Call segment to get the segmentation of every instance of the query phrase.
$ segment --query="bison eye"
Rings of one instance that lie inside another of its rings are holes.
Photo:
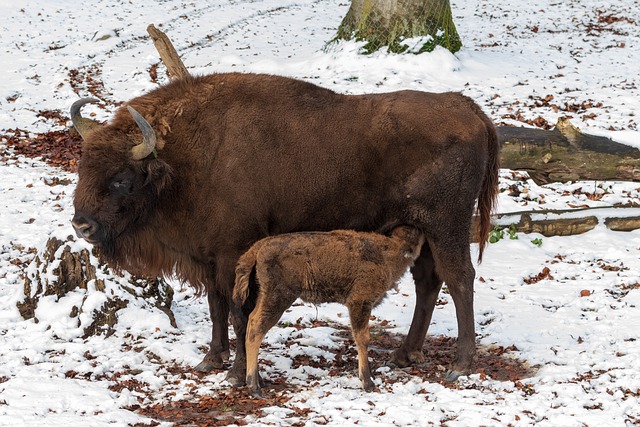
[[[133,180],[131,176],[127,176],[130,174],[119,174],[114,177],[110,184],[110,189],[112,193],[123,195],[130,195],[133,191]]]

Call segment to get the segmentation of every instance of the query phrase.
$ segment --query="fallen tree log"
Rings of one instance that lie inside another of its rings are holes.
[[[526,234],[533,233],[538,233],[546,237],[559,236],[566,236],[582,234],[592,230],[600,224],[613,231],[629,231],[640,229],[640,207],[634,206],[626,206],[614,207],[604,206],[591,208],[558,210],[543,210],[516,212],[497,214],[494,223],[495,230],[503,230],[508,229]],[[474,223],[472,241],[477,242],[477,223]]]
[[[609,180],[622,181],[640,181],[640,149],[618,143],[608,138],[583,133],[573,126],[567,118],[560,118],[555,128],[551,130],[518,127],[500,126],[497,129],[502,146],[500,158],[502,167],[508,169],[526,171],[536,184],[541,185],[553,182],[588,180],[605,181]]]

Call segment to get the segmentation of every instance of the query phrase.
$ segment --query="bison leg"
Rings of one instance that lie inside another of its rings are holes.
[[[203,372],[209,372],[215,369],[222,369],[224,362],[228,360],[229,356],[228,322],[229,316],[229,305],[227,297],[219,292],[209,289],[208,296],[209,311],[212,323],[212,336],[209,350],[203,359],[195,368],[196,371]]]
[[[357,347],[359,365],[358,370],[359,377],[365,391],[370,392],[376,387],[372,379],[368,359],[368,345],[370,340],[369,325],[369,319],[372,307],[370,303],[360,301],[348,303],[348,307],[353,336]]]
[[[460,235],[456,240],[455,236],[448,235],[448,242],[439,242],[429,241],[434,256],[437,273],[446,283],[455,305],[458,329],[457,350],[455,359],[446,377],[447,381],[455,381],[459,376],[470,374],[476,352],[475,343],[474,302],[474,286],[475,270],[470,258],[468,236]]]
[[[226,379],[232,386],[237,387],[245,385],[246,369],[246,344],[245,340],[248,321],[248,313],[251,312],[251,308],[237,306],[235,303],[231,302],[231,318],[236,338],[236,355],[232,366],[227,373]]]
[[[416,302],[414,314],[408,334],[402,345],[391,355],[391,363],[399,367],[406,367],[415,364],[423,363],[425,360],[422,349],[424,341],[432,316],[439,292],[442,286],[442,281],[435,272],[433,257],[428,244],[424,244],[420,255],[410,270],[414,279],[416,291]]]

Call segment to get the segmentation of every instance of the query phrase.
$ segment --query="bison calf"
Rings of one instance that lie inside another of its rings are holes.
[[[419,255],[424,238],[417,228],[402,226],[394,229],[390,237],[379,234],[340,230],[329,232],[311,232],[286,234],[264,238],[256,243],[238,260],[233,299],[239,306],[243,305],[251,292],[257,291],[256,306],[249,316],[245,342],[247,358],[246,383],[255,394],[260,394],[258,367],[258,350],[267,331],[276,324],[284,312],[299,297],[310,303],[338,302],[348,307],[353,336],[357,346],[359,365],[359,376],[366,391],[371,391],[374,387],[369,368],[367,353],[369,338],[368,322],[372,309],[382,300],[386,293],[401,277]]]

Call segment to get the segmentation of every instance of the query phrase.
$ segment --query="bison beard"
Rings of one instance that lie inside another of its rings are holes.
[[[457,354],[448,376],[450,381],[471,370],[475,351],[473,308],[474,270],[469,251],[469,234],[476,201],[479,218],[480,258],[490,229],[490,216],[497,194],[499,146],[493,124],[473,101],[457,93],[434,94],[414,91],[361,95],[342,95],[305,82],[277,76],[231,73],[180,79],[133,100],[117,110],[111,123],[103,126],[80,116],[80,107],[91,100],[78,100],[71,109],[72,120],[84,139],[74,204],[76,210],[73,222],[77,234],[103,249],[112,263],[138,274],[175,276],[202,291],[206,291],[213,325],[210,350],[196,369],[203,371],[222,368],[229,351],[228,326],[229,313],[237,336],[236,357],[227,377],[233,385],[245,382],[245,332],[251,299],[242,308],[231,302],[235,264],[243,251],[265,236],[289,232],[347,229],[385,233],[402,224],[420,228],[427,240],[411,271],[416,285],[416,308],[407,338],[391,358],[396,365],[405,366],[423,361],[422,346],[442,282],[446,282],[455,303],[459,334]]]

